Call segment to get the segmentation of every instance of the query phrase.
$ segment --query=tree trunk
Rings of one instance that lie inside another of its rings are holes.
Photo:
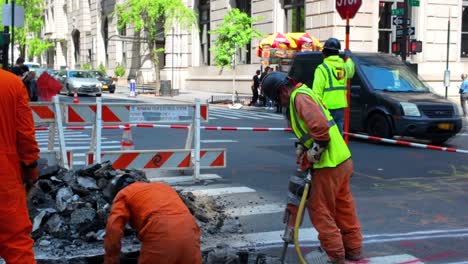
[[[160,76],[159,59],[158,54],[154,51],[157,50],[157,46],[156,43],[152,43],[152,45],[150,45],[150,57],[153,64],[154,69],[155,73],[156,90],[155,93],[160,90]]]

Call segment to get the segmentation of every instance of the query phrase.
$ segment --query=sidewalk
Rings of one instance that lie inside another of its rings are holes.
[[[109,94],[105,93],[105,97],[131,100],[135,100],[147,102],[162,103],[178,103],[182,104],[189,103],[194,103],[197,98],[203,103],[207,101],[211,103],[212,96],[226,96],[230,101],[232,94],[225,93],[207,92],[202,91],[188,90],[179,91],[179,95],[173,96],[159,96],[152,93],[139,94],[135,97],[129,97],[129,87],[117,86],[114,94]],[[242,109],[253,110],[264,110],[264,107],[255,107],[243,105]],[[239,96],[251,96],[251,94],[239,94]],[[220,106],[224,106],[228,107],[228,104],[217,104]]]
[[[105,94],[112,98],[112,97],[121,99],[136,100],[148,102],[163,103],[194,103],[195,99],[199,98],[202,103],[206,101],[211,101],[211,96],[226,96],[231,99],[232,94],[224,93],[208,92],[192,90],[187,90],[179,91],[179,95],[173,96],[156,96],[150,93],[144,94],[139,94],[135,97],[129,97],[129,88],[121,86],[116,88],[115,94]],[[447,96],[448,100],[460,107],[461,112],[460,101],[460,96],[451,94]],[[248,110],[267,111],[264,107],[255,107],[243,105],[242,109]],[[440,93],[443,92],[441,89],[433,89],[433,92],[443,97],[445,95]],[[239,94],[239,96],[251,96],[251,94]],[[224,106],[228,107],[228,104],[217,104],[220,106]]]

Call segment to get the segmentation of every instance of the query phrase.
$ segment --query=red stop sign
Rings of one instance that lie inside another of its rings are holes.
[[[348,17],[350,18],[354,18],[362,3],[362,0],[336,0],[336,9],[340,15],[342,19],[346,19]]]

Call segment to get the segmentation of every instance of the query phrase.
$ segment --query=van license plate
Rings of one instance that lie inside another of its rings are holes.
[[[107,85],[103,85],[102,88],[103,89],[107,89],[109,87]]]
[[[453,124],[447,123],[439,123],[438,126],[439,129],[446,130],[453,130]]]

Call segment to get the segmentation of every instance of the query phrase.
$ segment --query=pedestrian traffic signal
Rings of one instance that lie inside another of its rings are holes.
[[[407,49],[408,55],[411,54],[416,54],[420,52],[422,52],[422,41],[412,40],[407,40]],[[392,42],[392,44],[391,49],[393,54],[395,54],[400,55],[401,51],[401,46],[399,45],[403,42],[400,41],[396,41],[398,42]]]
[[[410,50],[412,54],[415,54],[421,52],[422,52],[422,41],[413,40],[411,41]]]

